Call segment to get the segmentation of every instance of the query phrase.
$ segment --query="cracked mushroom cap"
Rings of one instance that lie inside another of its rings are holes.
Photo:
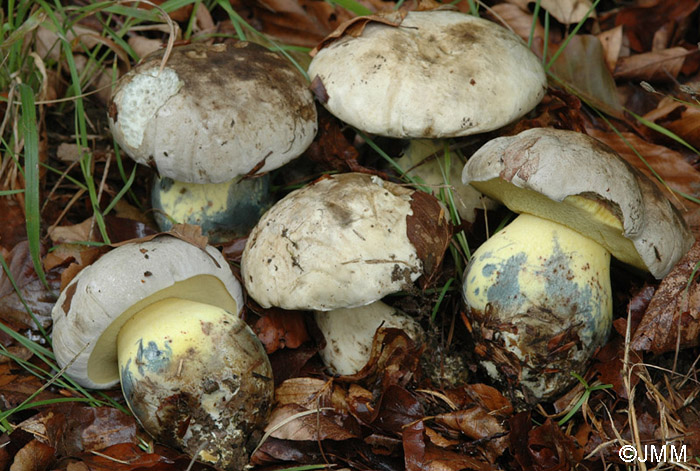
[[[546,76],[540,61],[515,34],[493,22],[451,10],[408,12],[399,27],[377,22],[368,23],[358,37],[347,35],[321,49],[315,56],[309,67],[309,77],[320,79],[327,95],[326,108],[342,120],[364,131],[396,138],[435,138],[463,136],[497,129],[521,117],[537,105],[546,91]]]
[[[63,367],[67,366],[66,372],[82,386],[99,389],[109,388],[119,383],[119,370],[117,360],[117,337],[121,328],[132,316],[153,303],[172,297],[176,297],[220,307],[231,313],[237,314],[243,306],[241,287],[220,252],[210,246],[204,250],[174,237],[162,236],[146,242],[127,244],[114,249],[80,272],[61,293],[52,311],[53,323],[53,347],[58,364]]]
[[[325,311],[366,305],[394,292],[411,288],[414,281],[424,273],[430,275],[440,263],[450,237],[450,227],[445,210],[433,196],[365,174],[349,173],[324,177],[288,195],[273,206],[261,219],[251,233],[242,256],[242,275],[248,294],[264,308],[275,306],[288,309]]]
[[[502,137],[489,141],[472,156],[464,167],[462,179],[483,193],[503,203],[515,212],[531,214],[563,224],[596,241],[620,260],[650,273],[657,278],[663,278],[693,243],[693,237],[681,215],[652,181],[631,166],[609,147],[594,138],[577,132],[544,128],[534,128],[514,136]]]
[[[150,55],[119,80],[112,95],[109,116],[110,129],[116,141],[138,163],[154,165],[162,176],[189,183],[219,183],[253,171],[261,173],[275,169],[300,155],[312,142],[317,128],[315,103],[305,78],[285,59],[261,46],[246,41],[233,44],[192,44],[174,48],[164,68],[160,71],[163,50]]]

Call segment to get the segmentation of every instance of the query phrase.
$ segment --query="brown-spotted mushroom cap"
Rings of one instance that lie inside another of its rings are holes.
[[[529,112],[543,98],[546,88],[546,76],[540,61],[515,34],[492,22],[453,10],[434,10],[408,13],[399,27],[377,22],[368,23],[359,37],[347,35],[322,48],[314,57],[309,68],[309,78],[319,77],[328,98],[324,104],[335,116],[359,129],[372,133],[397,138],[438,138],[463,136],[500,128]]]
[[[243,306],[241,287],[223,256],[215,248],[207,247],[206,251],[174,237],[162,236],[147,242],[127,244],[110,251],[78,274],[62,292],[52,312],[53,322],[53,346],[57,361],[75,381],[85,387],[101,389],[109,388],[119,383],[119,372],[117,362],[117,336],[124,323],[147,306],[171,297],[175,297],[221,307],[231,313],[237,314]]]
[[[249,236],[242,258],[242,275],[248,294],[263,307],[277,306],[286,309],[318,310],[322,311],[366,305],[394,292],[410,288],[413,282],[424,273],[431,273],[440,262],[448,241],[450,230],[445,211],[437,200],[430,195],[365,174],[350,173],[327,176],[291,193],[274,205],[260,220]]]
[[[693,243],[693,237],[682,217],[654,183],[627,163],[609,147],[594,138],[577,132],[544,128],[534,128],[513,136],[496,138],[487,143],[470,158],[463,171],[463,182],[471,184],[486,195],[502,202],[515,212],[531,214],[563,224],[594,240],[603,246],[619,260],[649,272],[657,278],[663,278]]]
[[[254,43],[240,42],[233,44],[192,44],[174,48],[164,68],[160,71],[163,51],[150,54],[141,63],[120,79],[113,93],[109,116],[110,128],[116,141],[136,162],[154,165],[162,176],[189,183],[220,183],[251,172],[265,172],[279,167],[301,154],[312,142],[317,129],[315,104],[305,78],[284,58]]]

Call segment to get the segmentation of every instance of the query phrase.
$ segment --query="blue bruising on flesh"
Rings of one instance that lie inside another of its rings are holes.
[[[500,263],[489,263],[483,266],[482,271],[483,276],[488,277],[495,277],[493,283],[488,289],[486,294],[487,302],[496,305],[506,305],[513,309],[517,309],[521,306],[523,299],[522,299],[519,280],[519,274],[523,267],[527,262],[527,255],[524,253],[519,253]]]
[[[568,306],[572,319],[583,324],[583,328],[577,332],[584,342],[591,342],[593,338],[609,331],[610,327],[610,322],[607,315],[603,312],[600,300],[604,295],[598,286],[595,293],[589,281],[582,286],[574,281],[574,272],[570,266],[571,258],[561,248],[557,237],[554,238],[554,254],[547,259],[542,270],[538,274],[546,278],[545,291],[551,305]]]
[[[148,342],[147,346],[144,348],[142,339],[139,339],[139,345],[136,357],[137,368],[141,376],[146,376],[145,370],[151,373],[157,373],[164,370],[170,364],[172,357],[172,351],[169,345],[166,342],[164,349],[159,349],[156,343],[153,341]]]

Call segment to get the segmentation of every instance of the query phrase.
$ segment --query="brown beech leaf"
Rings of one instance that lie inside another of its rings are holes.
[[[600,33],[597,36],[601,43],[603,49],[605,61],[608,68],[611,71],[615,70],[616,65],[621,53],[623,44],[623,26],[616,26],[616,27]]]
[[[52,306],[56,301],[60,286],[60,279],[59,270],[53,270],[47,273],[47,278],[50,290],[40,281],[34,269],[27,241],[25,240],[16,244],[5,261],[8,266],[10,275],[21,293],[22,299],[17,293],[10,279],[4,270],[0,269],[0,319],[11,322],[20,323],[29,328],[37,328],[33,319],[28,313],[24,305],[23,300],[30,307],[38,322],[46,327],[50,324]]]
[[[271,436],[278,439],[298,441],[314,441],[328,439],[338,441],[346,440],[357,437],[359,433],[359,426],[351,417],[342,417],[332,411],[308,409],[297,404],[288,404],[274,409],[266,426],[265,432],[270,432]]]
[[[455,430],[460,431],[470,438],[477,440],[504,434],[507,432],[499,420],[481,407],[473,407],[469,409],[456,411],[437,415],[435,419],[437,422]]]
[[[45,437],[50,445],[62,456],[74,456],[84,451],[99,450],[121,443],[139,443],[138,434],[140,428],[133,416],[111,407],[93,407],[76,404],[64,404],[49,408],[21,423],[16,427],[40,437]]]
[[[153,471],[178,471],[188,468],[191,458],[175,451],[156,445],[153,454],[142,450],[134,443],[124,443],[111,446],[95,454],[91,452],[84,452],[77,456],[87,467],[91,471],[142,471],[146,470]],[[206,469],[210,470],[211,468],[195,463],[191,470],[194,471]]]
[[[14,198],[7,197],[2,197],[0,200],[0,213],[2,216],[2,224],[0,224],[0,246],[9,252],[19,242],[26,239],[26,226],[24,222],[24,213],[21,207]]]
[[[571,87],[588,102],[597,108],[615,117],[623,117],[622,108],[617,95],[616,85],[613,77],[608,68],[603,48],[599,39],[592,35],[576,35],[571,37],[563,52],[552,65],[550,72],[559,79]]]
[[[677,77],[681,70],[687,57],[691,54],[696,53],[696,50],[689,51],[682,47],[675,47],[667,49],[637,54],[631,56],[619,58],[613,74],[616,79],[655,81],[672,81]]]
[[[501,3],[492,6],[491,8],[494,14],[509,27],[511,28],[516,35],[520,36],[523,40],[527,41],[529,37],[533,22],[533,16],[528,9],[527,5],[520,6],[512,3],[523,3],[517,0],[517,2]],[[545,36],[545,32],[543,27],[538,20],[535,24],[535,29],[533,35],[533,50],[540,58],[542,54],[542,41]]]
[[[424,437],[425,427],[422,421],[416,421],[404,427],[402,435],[405,467],[406,471],[420,471],[424,470],[425,458],[425,444]]]
[[[511,440],[510,447],[522,469],[537,471],[569,470],[574,468],[576,464],[581,462],[583,458],[583,449],[570,435],[565,435],[557,424],[548,418],[544,424],[533,428],[528,413],[519,413],[510,420],[511,430]]]
[[[253,327],[254,331],[265,347],[267,353],[270,354],[280,349],[287,348],[297,348],[310,339],[305,323],[305,317],[303,313],[299,311],[287,311],[275,308],[266,310],[262,316],[258,319]]]
[[[423,270],[422,287],[426,288],[438,275],[439,269],[446,250],[450,243],[452,234],[452,227],[447,218],[447,210],[433,195],[417,190],[412,194],[410,203],[412,214],[406,217],[407,228],[406,232],[411,244],[415,247],[417,255],[423,263]]]
[[[309,409],[320,407],[333,407],[337,410],[347,410],[347,404],[345,400],[345,394],[339,386],[330,381],[307,377],[300,377],[286,380],[275,389],[275,400],[278,405],[296,404]]]
[[[691,249],[678,263],[664,279],[652,299],[631,341],[631,348],[640,351],[651,351],[655,354],[659,354],[700,344],[700,280],[696,271],[700,263],[700,242],[696,242]]]
[[[372,422],[373,426],[396,436],[401,436],[405,427],[414,422],[418,421],[424,417],[424,412],[423,407],[414,394],[402,387],[396,385],[392,385],[385,391],[380,400],[377,410],[376,416]]]
[[[502,469],[479,460],[469,455],[439,448],[430,444],[426,446],[424,467],[419,469],[430,471],[458,471],[463,470],[486,471]]]
[[[592,367],[599,374],[598,378],[602,384],[611,384],[613,390],[619,398],[628,399],[628,391],[625,385],[625,371],[623,362],[625,354],[625,344],[623,336],[617,336],[612,339],[595,354],[595,362]],[[636,352],[630,351],[629,356],[629,362],[642,362],[641,356]],[[638,383],[640,379],[638,375],[630,375],[630,387],[632,388]]]
[[[558,21],[563,24],[568,25],[575,24],[584,19],[592,4],[590,0],[541,0],[540,5],[545,10]],[[524,3],[530,5],[535,4],[535,0],[529,0]],[[595,11],[591,11],[589,18],[593,18],[596,16]],[[522,0],[518,0],[517,3],[522,3]]]
[[[675,0],[673,1],[657,1],[641,6],[631,6],[619,9],[615,17],[615,25],[623,25],[631,48],[635,51],[639,52],[651,50],[654,34],[664,25],[668,23],[679,24],[696,10],[700,2],[696,0]]]
[[[398,10],[381,14],[356,17],[344,22],[318,44],[309,54],[312,58],[323,48],[329,45],[333,42],[345,36],[352,36],[357,37],[361,35],[367,25],[373,22],[387,25],[397,27],[401,24],[407,12]]]
[[[54,456],[55,450],[50,446],[36,439],[35,438],[18,451],[10,468],[10,471],[37,471],[49,469],[49,467],[54,460]]]
[[[341,129],[341,123],[322,107],[319,111],[319,131],[315,140],[306,151],[306,156],[318,166],[318,171],[328,170],[359,172],[374,174],[384,176],[374,170],[365,167],[357,162],[359,154],[355,146],[346,138]],[[322,101],[318,94],[325,93],[325,89],[314,91],[318,98]],[[319,84],[321,80],[313,80],[312,87]]]
[[[405,385],[412,379],[419,364],[420,355],[423,350],[422,346],[415,344],[402,329],[386,328],[378,328],[375,334],[369,359],[366,365],[357,374],[337,377],[337,381],[346,382],[355,382],[359,381],[368,384],[380,383],[384,390],[392,385]]]
[[[644,115],[645,118],[661,126],[674,133],[695,147],[700,147],[700,107],[688,105],[679,102],[669,97],[664,97],[658,104],[656,108]]]

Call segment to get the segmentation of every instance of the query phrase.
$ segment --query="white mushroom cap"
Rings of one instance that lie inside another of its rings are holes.
[[[350,173],[326,177],[288,195],[272,207],[260,220],[249,236],[241,261],[242,275],[248,294],[263,307],[277,306],[285,309],[326,310],[366,305],[394,292],[410,288],[416,279],[439,264],[447,244],[450,230],[445,211],[434,197],[366,174]]]
[[[215,248],[207,247],[206,251],[174,237],[162,236],[147,242],[127,244],[110,251],[77,275],[62,292],[53,309],[53,347],[57,362],[77,382],[85,387],[102,389],[111,387],[119,383],[116,341],[120,328],[133,315],[152,303],[172,296],[218,306],[234,314],[239,313],[243,305],[241,287],[223,256]]]
[[[119,81],[113,93],[109,119],[110,127],[116,141],[138,163],[156,165],[159,175],[190,183],[219,183],[253,171],[264,172],[277,168],[300,155],[312,142],[317,129],[315,104],[304,77],[288,62],[273,52],[253,43],[240,42],[235,44],[193,44],[174,48],[164,69],[160,71],[163,52],[159,51],[146,58]]]
[[[324,363],[335,373],[342,375],[351,375],[357,373],[366,365],[370,358],[374,336],[379,327],[403,329],[410,338],[417,342],[421,341],[425,335],[419,323],[408,315],[380,301],[365,306],[323,312],[315,311],[315,320],[326,341],[326,346],[318,352]]]
[[[546,88],[546,75],[539,60],[516,35],[492,22],[452,10],[433,10],[408,13],[399,27],[374,22],[367,24],[359,37],[346,36],[319,50],[309,66],[309,77],[320,77],[328,97],[325,106],[337,117],[361,130],[391,137],[406,138],[430,137],[435,138],[463,136],[499,128],[521,117],[537,105],[544,95]]]
[[[654,183],[627,163],[609,147],[594,138],[577,132],[544,128],[534,128],[513,136],[497,138],[488,142],[471,157],[465,166],[462,177],[464,183],[469,183],[485,194],[502,202],[515,212],[531,214],[563,224],[597,241],[621,261],[648,271],[657,278],[663,278],[693,243],[693,237],[682,217]]]

